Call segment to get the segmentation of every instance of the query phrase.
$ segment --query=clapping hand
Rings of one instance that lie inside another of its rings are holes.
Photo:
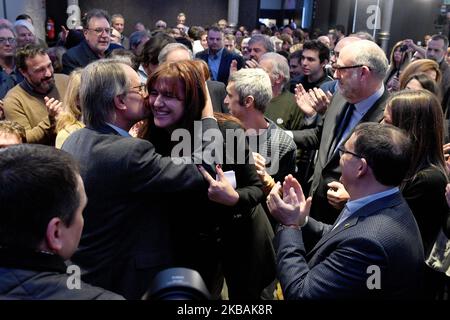
[[[301,84],[297,84],[295,90],[295,97],[297,105],[305,114],[306,116],[310,117],[316,114],[316,113],[323,114],[325,113],[331,101],[332,95],[329,91],[326,94],[322,89],[318,88],[311,89],[307,92]]]
[[[62,109],[62,102],[53,98],[50,98],[46,96],[44,99],[45,103],[48,113],[50,119],[54,120],[60,113]]]

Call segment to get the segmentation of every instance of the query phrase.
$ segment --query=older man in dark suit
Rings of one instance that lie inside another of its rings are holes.
[[[223,31],[216,27],[209,28],[207,42],[208,40],[208,49],[201,52],[196,55],[196,58],[204,60],[208,64],[210,71],[212,80],[223,82],[225,85],[228,83],[228,79],[230,75],[230,67],[233,60],[237,60],[237,69],[241,69],[244,65],[244,61],[242,57],[234,53],[230,52],[224,48],[223,39]]]
[[[140,83],[139,75],[128,65],[105,60],[100,60],[89,65],[83,70],[80,91],[80,101],[86,127],[71,134],[61,148],[70,153],[81,163],[81,172],[89,200],[84,213],[85,227],[78,250],[72,260],[86,270],[83,276],[85,281],[121,294],[130,299],[139,299],[148,288],[154,275],[159,271],[171,265],[170,241],[167,218],[170,213],[169,204],[161,200],[161,193],[172,192],[176,202],[176,192],[185,190],[207,192],[207,185],[194,164],[178,164],[169,157],[161,157],[150,142],[131,137],[127,132],[135,123],[147,117],[150,111],[145,105],[146,92]],[[202,113],[202,126],[203,132],[209,129],[218,129],[209,100]],[[209,144],[204,141],[194,144],[206,148]],[[212,164],[202,163],[210,170]]]
[[[341,174],[338,149],[351,134],[357,124],[365,122],[380,122],[383,117],[384,106],[387,96],[383,83],[388,64],[385,54],[374,42],[362,40],[347,45],[342,49],[339,58],[334,66],[336,80],[338,78],[339,92],[335,94],[323,119],[316,128],[303,130],[293,131],[294,140],[299,148],[310,149],[318,149],[318,155],[312,180],[310,193],[313,197],[311,216],[328,223],[333,222],[348,199],[348,195],[342,185],[338,181]]]
[[[411,155],[410,141],[401,130],[392,126],[375,123],[365,123],[358,126],[348,141],[339,148],[342,176],[341,180],[350,195],[350,199],[334,225],[325,224],[308,217],[312,198],[305,199],[299,184],[291,175],[286,178],[283,187],[279,184],[273,188],[268,198],[268,205],[272,215],[280,222],[274,241],[277,253],[277,275],[280,281],[286,299],[341,299],[345,298],[370,299],[392,299],[417,298],[422,280],[424,253],[419,229],[412,213],[397,187],[402,181],[408,169]],[[302,236],[308,233],[319,240],[310,252],[306,255]],[[283,188],[283,200],[278,194]]]
[[[89,64],[89,63],[105,57],[110,44],[110,35],[111,33],[110,18],[106,11],[98,9],[93,9],[87,13],[84,22],[84,31],[83,31],[85,39],[78,45],[70,49],[64,54],[62,59],[63,67],[63,73],[70,74],[75,68],[82,68]]]

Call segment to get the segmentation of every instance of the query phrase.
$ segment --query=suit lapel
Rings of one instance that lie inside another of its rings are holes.
[[[334,137],[336,129],[342,119],[343,115],[343,111],[347,102],[345,100],[343,96],[337,93],[333,100],[334,103],[330,106],[329,112],[325,115],[324,125],[321,144],[323,143],[326,147],[322,149],[328,154],[325,155],[326,159],[325,164],[329,163],[331,159],[330,154],[330,149],[333,142]]]
[[[360,218],[369,216],[381,210],[382,209],[391,207],[397,205],[401,203],[401,196],[399,192],[397,192],[392,195],[378,199],[365,205],[358,210],[346,220],[337,227],[331,230],[321,238],[311,251],[307,254],[310,257],[322,246],[328,241],[333,238],[340,233],[349,229],[357,225]],[[335,223],[338,221],[337,219]]]
[[[223,81],[225,80],[221,78],[224,77],[226,77],[227,73],[226,71],[226,67],[227,65],[229,69],[229,64],[226,62],[228,62],[229,54],[227,50],[228,49],[223,48],[221,59],[219,66],[217,80],[219,81]]]

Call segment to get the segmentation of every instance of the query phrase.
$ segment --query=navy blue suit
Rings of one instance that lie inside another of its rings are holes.
[[[423,247],[418,227],[411,211],[399,192],[372,202],[362,207],[333,230],[331,225],[327,225],[310,218],[309,222],[301,231],[293,229],[283,229],[276,234],[274,241],[277,254],[277,273],[286,299],[333,299],[350,298],[365,299],[372,298],[391,299],[414,298],[420,288],[424,263]],[[378,266],[380,270],[381,289],[368,289],[367,282],[372,283],[369,277],[375,273],[368,266]],[[307,233],[314,235],[320,239],[312,250],[306,254],[302,235]]]

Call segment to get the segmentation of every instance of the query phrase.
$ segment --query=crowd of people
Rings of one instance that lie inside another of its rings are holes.
[[[150,32],[141,22],[129,36],[124,34],[126,20],[120,13],[111,16],[103,9],[92,9],[85,14],[81,28],[63,29],[54,48],[36,37],[31,16],[19,15],[14,23],[0,19],[0,299],[141,299],[147,293],[157,273],[177,266],[198,271],[212,299],[248,300],[301,299],[406,299],[449,300],[450,278],[450,126],[450,68],[447,62],[448,38],[440,34],[429,36],[423,48],[407,38],[397,42],[388,57],[375,41],[364,32],[347,35],[341,25],[320,34],[288,25],[281,28],[262,25],[250,31],[221,20],[209,26],[188,26],[185,13],[177,14],[175,28],[159,19]],[[80,268],[81,282],[76,291],[69,286],[68,267]]]

